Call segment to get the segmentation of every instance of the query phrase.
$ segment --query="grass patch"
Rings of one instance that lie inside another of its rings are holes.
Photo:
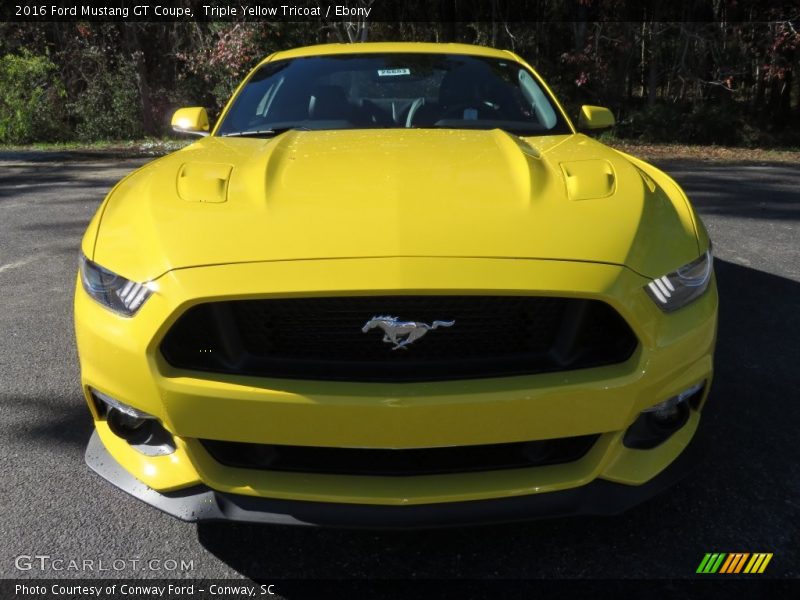
[[[765,162],[791,163],[800,165],[800,148],[774,149],[736,147],[709,145],[663,144],[616,138],[612,135],[604,134],[598,139],[603,143],[645,160],[695,160],[719,163]],[[189,139],[148,138],[139,140],[101,141],[87,143],[75,142],[51,143],[37,143],[25,145],[0,145],[0,152],[24,152],[28,151],[77,153],[76,154],[140,156],[161,156],[180,149],[197,140]]]
[[[800,164],[800,149],[795,148],[777,149],[752,148],[709,145],[665,144],[650,143],[633,140],[626,140],[604,136],[599,140],[610,146],[645,160],[688,160],[718,163],[771,162]]]
[[[124,140],[100,141],[85,143],[79,142],[37,143],[25,145],[0,145],[0,152],[63,152],[81,154],[115,155],[120,154],[128,156],[160,156],[181,149],[196,140],[189,139],[169,139],[148,138],[139,140]]]

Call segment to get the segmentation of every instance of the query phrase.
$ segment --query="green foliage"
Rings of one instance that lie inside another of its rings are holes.
[[[741,120],[741,113],[732,102],[725,102],[718,104],[700,103],[695,104],[693,110],[688,111],[678,135],[684,140],[699,144],[736,145],[742,142],[741,135],[742,129]]]
[[[621,138],[633,138],[648,142],[674,142],[681,143],[731,145],[746,142],[742,137],[743,129],[740,112],[733,103],[712,104],[708,103],[684,104],[659,102],[654,105],[632,113],[617,126],[615,134]]]
[[[63,103],[66,93],[56,65],[46,56],[36,56],[27,52],[16,55],[9,54],[0,58],[0,143],[13,144],[22,144],[34,141],[58,141],[66,138],[68,134]]]
[[[800,146],[800,30],[787,21],[748,21],[720,26],[726,19],[725,3],[712,3],[715,21],[618,21],[617,2],[590,3],[560,0],[542,5],[541,21],[503,22],[503,10],[498,13],[499,22],[369,22],[368,41],[430,41],[475,43],[514,50],[539,70],[573,118],[582,104],[608,105],[619,119],[614,135],[651,142]],[[0,143],[100,140],[170,135],[170,116],[180,105],[205,106],[213,118],[249,69],[273,51],[316,43],[345,42],[352,37],[354,23],[278,22],[176,22],[170,23],[66,22],[0,24],[0,61]]]
[[[186,87],[193,90],[196,96],[208,100],[212,113],[221,110],[247,72],[265,56],[271,52],[270,28],[266,24],[256,23],[212,23],[210,27],[210,35],[203,44],[195,48],[192,52],[178,53],[177,58],[183,62],[185,70],[181,75],[181,83]]]
[[[86,86],[69,106],[71,114],[76,122],[75,130],[79,139],[83,141],[119,139],[135,139],[143,136],[141,103],[138,89],[135,68],[131,62],[118,57],[112,61],[90,49],[86,51],[94,54],[93,59],[94,72],[87,78]]]

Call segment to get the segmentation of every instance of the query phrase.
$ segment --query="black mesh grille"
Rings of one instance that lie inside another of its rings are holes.
[[[506,376],[586,368],[625,361],[636,347],[636,338],[624,320],[604,302],[583,299],[519,296],[389,296],[280,299],[217,302],[198,305],[188,310],[171,329],[161,345],[162,354],[171,365],[185,369],[269,377],[359,381],[421,381]],[[372,316],[387,315],[429,324],[439,321],[454,322],[452,326],[438,326],[405,348],[394,349],[392,344],[382,342],[383,332],[379,327],[363,333],[362,328]]]
[[[233,467],[263,470],[315,473],[382,476],[405,476],[484,471],[541,466],[575,461],[587,454],[599,435],[584,436],[538,441],[485,445],[414,449],[357,449],[258,444],[204,440],[199,440],[212,457],[222,464]]]

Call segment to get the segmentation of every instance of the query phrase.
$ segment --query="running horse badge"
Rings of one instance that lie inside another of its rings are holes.
[[[382,342],[393,344],[392,350],[401,349],[407,349],[407,346],[413,343],[422,337],[429,331],[437,329],[439,327],[450,327],[454,325],[456,321],[447,321],[435,320],[430,325],[422,322],[410,321],[401,321],[398,317],[384,316],[376,316],[365,323],[362,328],[362,332],[366,333],[372,329],[377,327],[384,331]]]

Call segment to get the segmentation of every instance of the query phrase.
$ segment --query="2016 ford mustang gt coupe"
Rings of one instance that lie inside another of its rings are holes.
[[[718,303],[708,234],[680,187],[662,171],[580,133],[614,125],[608,109],[584,105],[574,124],[538,74],[514,53],[468,45],[378,43],[318,46],[275,53],[259,64],[240,86],[212,128],[204,108],[185,108],[174,113],[173,127],[202,139],[127,176],[109,192],[83,237],[74,307],[83,389],[96,426],[85,456],[93,470],[133,496],[184,520],[225,520],[357,527],[414,527],[520,520],[553,515],[618,513],[666,488],[695,461],[693,440],[711,381]]]

